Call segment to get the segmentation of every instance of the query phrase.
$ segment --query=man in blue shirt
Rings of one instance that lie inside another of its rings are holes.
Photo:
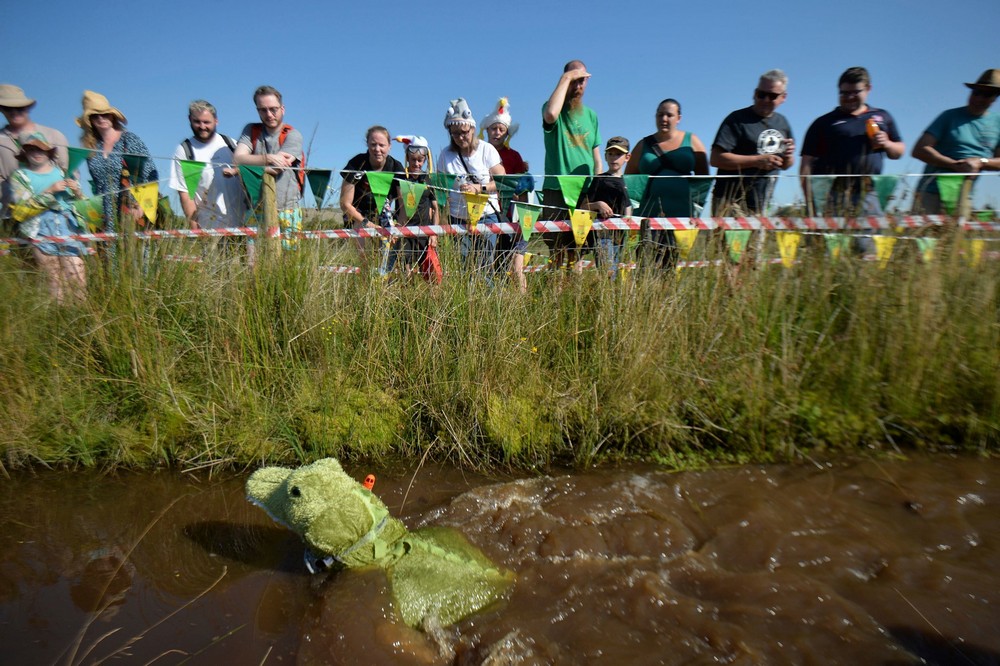
[[[975,83],[965,83],[971,90],[966,106],[950,109],[940,114],[923,133],[912,151],[914,157],[926,163],[925,175],[918,186],[918,199],[915,207],[917,212],[938,215],[941,211],[941,202],[934,175],[941,173],[968,174],[974,178],[981,170],[1000,170],[1000,114],[988,110],[1000,94],[1000,69],[989,69],[984,72]],[[963,207],[966,211],[970,202],[964,201]],[[971,193],[971,187],[966,190],[966,197]]]

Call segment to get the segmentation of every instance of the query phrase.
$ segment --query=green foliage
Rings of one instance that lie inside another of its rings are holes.
[[[646,458],[674,467],[720,462],[784,460],[815,451],[944,446],[993,451],[1000,442],[1000,293],[996,261],[970,268],[958,242],[943,242],[932,265],[901,249],[886,270],[855,259],[827,260],[813,247],[794,268],[713,266],[666,275],[628,274],[614,282],[595,272],[576,276],[532,275],[527,296],[502,281],[494,288],[461,275],[456,246],[445,240],[440,251],[449,274],[439,288],[421,282],[337,275],[323,267],[356,262],[352,245],[302,243],[300,249],[251,268],[238,252],[206,251],[205,263],[168,262],[165,256],[193,251],[187,241],[160,241],[140,260],[107,269],[99,258],[88,259],[89,291],[86,302],[60,307],[49,302],[42,279],[16,256],[0,258],[0,419],[0,464],[159,465],[195,466],[306,462],[323,457],[430,456],[469,465],[526,467]]]

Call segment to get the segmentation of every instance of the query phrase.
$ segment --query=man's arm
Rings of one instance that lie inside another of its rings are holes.
[[[801,157],[799,175],[800,173],[800,184],[803,191],[808,215],[812,216],[813,206],[811,188],[811,176],[813,172],[813,165],[815,157],[803,154]]]
[[[565,102],[570,83],[574,80],[580,78],[589,78],[591,75],[583,69],[573,69],[568,71],[563,72],[543,111],[543,125],[548,126],[555,124],[558,117],[561,112]]]
[[[594,168],[593,173],[598,174],[603,173],[604,169],[600,146],[595,146],[593,149],[593,154]]]

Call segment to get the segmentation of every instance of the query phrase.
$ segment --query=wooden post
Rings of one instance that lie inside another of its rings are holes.
[[[279,254],[281,250],[280,232],[276,198],[276,185],[274,176],[265,170],[262,180],[261,198],[260,203],[262,211],[262,218],[258,227],[257,250],[257,262],[267,261]]]

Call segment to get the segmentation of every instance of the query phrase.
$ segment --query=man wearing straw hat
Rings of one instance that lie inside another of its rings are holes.
[[[20,148],[17,138],[23,134],[42,133],[48,144],[56,148],[56,162],[61,169],[66,170],[68,166],[67,140],[63,134],[57,130],[34,123],[29,116],[37,101],[27,98],[21,88],[10,84],[0,84],[0,108],[7,122],[6,126],[0,131],[0,220],[9,217],[9,189],[7,182],[10,176],[19,166],[17,158]]]
[[[946,110],[937,117],[925,131],[914,147],[912,156],[926,163],[925,174],[918,187],[917,211],[929,214],[939,214],[941,210],[941,198],[938,191],[936,175],[942,173],[966,174],[973,177],[982,171],[1000,171],[1000,114],[989,110],[1000,94],[1000,69],[987,69],[976,82],[964,84],[971,89],[966,106]],[[966,191],[966,199],[971,193],[970,186]]]

